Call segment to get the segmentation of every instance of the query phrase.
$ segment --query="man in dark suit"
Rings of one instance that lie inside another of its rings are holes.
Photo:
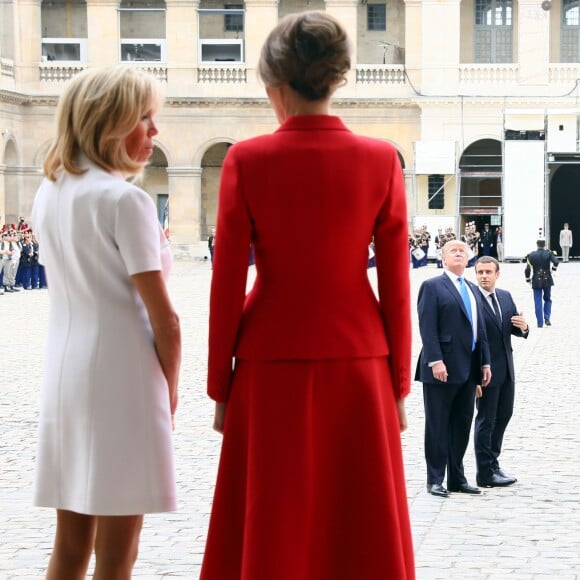
[[[445,244],[442,255],[444,274],[427,280],[420,287],[418,298],[419,327],[423,345],[418,361],[415,379],[423,382],[423,390],[425,413],[425,453],[427,468],[427,492],[438,497],[447,497],[449,491],[476,494],[482,493],[478,488],[469,485],[464,474],[463,459],[468,443],[473,415],[476,385],[486,386],[491,378],[489,345],[486,336],[481,294],[475,285],[465,280],[463,276],[468,260],[468,245],[461,241],[453,240]],[[447,469],[447,490],[442,484]]]
[[[549,250],[545,248],[545,240],[541,238],[537,240],[537,249],[526,256],[526,260],[525,277],[527,282],[531,283],[534,295],[535,312],[538,328],[542,328],[544,323],[547,326],[551,326],[551,311],[552,307],[551,288],[554,284],[552,272],[557,270],[559,262],[555,255]]]
[[[478,259],[475,265],[476,276],[483,299],[483,313],[490,352],[493,375],[488,385],[483,388],[477,387],[477,414],[475,422],[474,443],[477,468],[477,485],[484,487],[498,487],[512,485],[517,479],[504,473],[499,464],[499,457],[506,428],[513,413],[515,388],[515,375],[511,339],[512,335],[527,338],[529,333],[529,327],[523,315],[519,313],[509,291],[497,289],[495,285],[500,273],[500,264],[494,257],[486,256]]]

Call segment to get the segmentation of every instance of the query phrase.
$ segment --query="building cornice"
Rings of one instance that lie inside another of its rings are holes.
[[[551,108],[557,108],[555,101],[563,108],[575,107],[577,103],[575,95],[564,97],[541,96],[537,95],[531,96],[479,95],[475,96],[465,95],[453,95],[437,96],[414,95],[407,97],[336,98],[332,102],[332,109],[342,109],[359,108],[363,109],[384,108],[421,108],[425,106],[456,106],[460,105],[516,107],[531,108],[545,108],[548,101]],[[267,98],[197,97],[175,97],[167,96],[165,100],[165,107],[173,109],[186,108],[245,108],[259,110],[271,108]],[[56,106],[58,99],[58,95],[29,95],[0,89],[0,102],[29,107],[38,106]]]
[[[27,105],[30,101],[30,97],[22,94],[4,90],[0,90],[0,102],[2,102],[19,105]]]

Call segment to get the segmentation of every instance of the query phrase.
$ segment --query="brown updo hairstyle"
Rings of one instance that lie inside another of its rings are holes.
[[[289,15],[281,19],[277,26],[270,33],[263,46],[258,64],[258,73],[261,79],[267,86],[276,87],[287,84],[308,101],[317,101],[329,97],[336,88],[346,83],[346,75],[351,65],[349,41],[345,30],[335,18],[325,12],[315,11],[308,11]]]

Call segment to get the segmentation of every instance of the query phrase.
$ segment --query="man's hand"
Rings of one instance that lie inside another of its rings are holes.
[[[437,380],[443,382],[447,382],[448,375],[447,371],[446,366],[443,361],[439,361],[431,367],[432,369],[433,377]]]
[[[518,328],[523,332],[525,332],[528,328],[528,324],[525,319],[523,315],[523,312],[520,312],[517,316],[513,316],[511,317],[511,321],[512,325]]]
[[[477,398],[481,398],[483,393],[483,391],[481,385],[476,385],[475,396]]]
[[[492,375],[490,367],[483,367],[482,370],[482,386],[485,387],[490,383]]]

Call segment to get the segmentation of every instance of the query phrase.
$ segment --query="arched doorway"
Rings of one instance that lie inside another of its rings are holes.
[[[169,212],[170,208],[170,200],[167,170],[168,164],[167,159],[164,153],[160,148],[156,146],[144,171],[141,183],[141,187],[151,195],[156,204],[158,216],[160,222],[164,228],[164,230],[168,230],[170,218]]]
[[[577,188],[580,180],[580,164],[561,165],[554,173],[550,183],[549,199],[550,209],[549,216],[550,238],[549,242],[550,248],[560,254],[561,250],[559,244],[559,233],[564,223],[567,222],[576,239],[570,253],[571,257],[578,254],[577,246],[580,241],[580,193]]]
[[[460,198],[459,211],[460,217],[459,231],[463,233],[466,223],[475,222],[478,231],[482,231],[486,222],[493,228],[502,225],[500,209],[502,205],[502,177],[503,169],[501,141],[493,139],[481,139],[468,146],[461,156],[459,165]]]
[[[221,142],[210,146],[204,154],[202,159],[201,198],[201,209],[200,230],[201,240],[205,240],[208,238],[211,228],[216,226],[217,206],[221,170],[226,153],[231,144],[226,142]]]

